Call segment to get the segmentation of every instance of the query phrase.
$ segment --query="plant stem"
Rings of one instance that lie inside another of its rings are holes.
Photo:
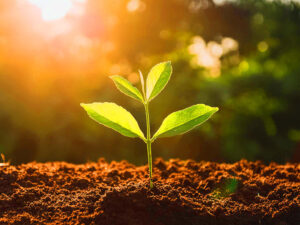
[[[146,116],[147,132],[147,141],[146,139],[147,148],[148,164],[149,170],[150,186],[151,190],[153,188],[152,175],[152,160],[151,143],[150,125],[149,107],[149,102],[144,103]]]

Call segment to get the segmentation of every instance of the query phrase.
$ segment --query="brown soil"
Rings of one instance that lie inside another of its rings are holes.
[[[233,164],[220,164],[216,163],[173,160],[166,162],[158,158],[154,164],[154,173],[155,187],[151,191],[148,186],[148,172],[146,166],[137,167],[124,161],[108,163],[102,159],[97,163],[89,163],[81,165],[76,165],[63,162],[43,163],[31,163],[18,166],[6,166],[0,167],[0,224],[90,224],[113,225],[176,225],[237,224],[246,225],[250,224],[295,225],[300,225],[300,164],[293,164],[279,165],[272,163],[267,166],[259,162],[248,162],[243,160]]]

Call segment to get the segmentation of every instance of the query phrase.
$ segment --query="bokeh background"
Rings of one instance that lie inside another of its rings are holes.
[[[242,0],[111,0],[107,1],[89,0],[1,0],[0,5],[0,150],[13,165],[34,160],[43,162],[57,160],[80,163],[104,157],[109,161],[125,159],[138,165],[146,163],[146,147],[142,141],[124,137],[90,120],[80,106],[80,102],[112,101],[123,106],[133,114],[145,131],[145,118],[142,105],[118,92],[108,76],[116,74],[124,76],[139,87],[138,68],[146,75],[153,65],[162,61],[172,60],[173,74],[167,88],[150,104],[152,133],[158,128],[165,116],[172,112],[197,103],[203,103],[221,108],[213,118],[200,127],[185,135],[157,140],[153,145],[153,157],[174,158],[233,162],[243,158],[250,160],[274,161],[279,162],[300,162],[300,1]]]

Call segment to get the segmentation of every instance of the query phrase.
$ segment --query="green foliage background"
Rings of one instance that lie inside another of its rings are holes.
[[[119,33],[114,39],[119,51],[108,59],[112,62],[119,62],[124,60],[136,71],[140,68],[145,75],[153,65],[161,61],[172,60],[173,74],[168,85],[158,98],[150,106],[152,132],[159,127],[164,117],[172,112],[194,104],[201,103],[219,107],[220,111],[209,121],[195,130],[182,136],[162,139],[153,144],[153,157],[174,158],[233,162],[240,159],[271,161],[282,163],[289,161],[300,162],[300,5],[294,2],[284,3],[277,1],[250,0],[230,1],[223,4],[216,4],[211,0],[162,0],[158,1],[144,0],[147,8],[141,13],[120,15],[115,29]],[[145,131],[145,121],[143,108],[137,102],[118,93],[110,79],[106,77],[101,78],[102,85],[92,90],[83,84],[77,94],[81,97],[74,99],[65,94],[65,89],[72,89],[74,81],[66,79],[65,86],[55,86],[51,95],[44,99],[40,99],[43,110],[36,113],[26,100],[13,98],[18,87],[13,86],[18,75],[9,76],[5,65],[1,64],[0,72],[0,149],[14,164],[35,160],[41,161],[62,160],[79,163],[104,157],[108,160],[126,160],[138,164],[147,163],[146,150],[143,141],[128,139],[89,120],[79,105],[79,102],[109,101],[118,103],[131,112]],[[201,36],[206,42],[213,41],[219,42],[222,37],[231,37],[239,43],[239,50],[233,55],[229,54],[221,57],[221,75],[214,77],[208,75],[208,69],[192,64],[193,56],[188,52],[194,36]],[[98,76],[110,75],[108,69]],[[118,6],[125,8],[125,3]],[[79,79],[78,83],[84,82]]]

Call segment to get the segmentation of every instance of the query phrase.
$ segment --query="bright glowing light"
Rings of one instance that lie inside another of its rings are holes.
[[[58,20],[64,18],[70,10],[72,6],[72,1],[70,0],[28,0],[30,3],[40,8],[42,15],[43,20],[48,21]]]
[[[146,5],[145,3],[139,0],[130,0],[127,4],[127,9],[129,12],[133,12],[138,11],[136,10],[143,11],[145,9]]]
[[[238,50],[238,42],[233,39],[228,37],[222,38],[221,43],[218,43],[214,41],[211,41],[207,43],[205,41],[202,37],[198,36],[196,36],[192,39],[192,43],[188,48],[188,50],[190,54],[194,55],[194,56],[191,61],[191,64],[201,66],[206,68],[209,72],[211,77],[218,77],[221,73],[221,57],[229,52],[236,51]]]
[[[127,7],[128,11],[132,12],[137,10],[140,6],[140,1],[138,0],[132,0],[128,2]]]
[[[207,46],[208,49],[213,56],[220,58],[223,54],[223,49],[221,45],[213,41],[212,41],[208,43]]]
[[[222,39],[221,43],[223,50],[224,54],[228,53],[229,52],[238,50],[238,48],[239,46],[237,41],[229,37],[226,37]]]

